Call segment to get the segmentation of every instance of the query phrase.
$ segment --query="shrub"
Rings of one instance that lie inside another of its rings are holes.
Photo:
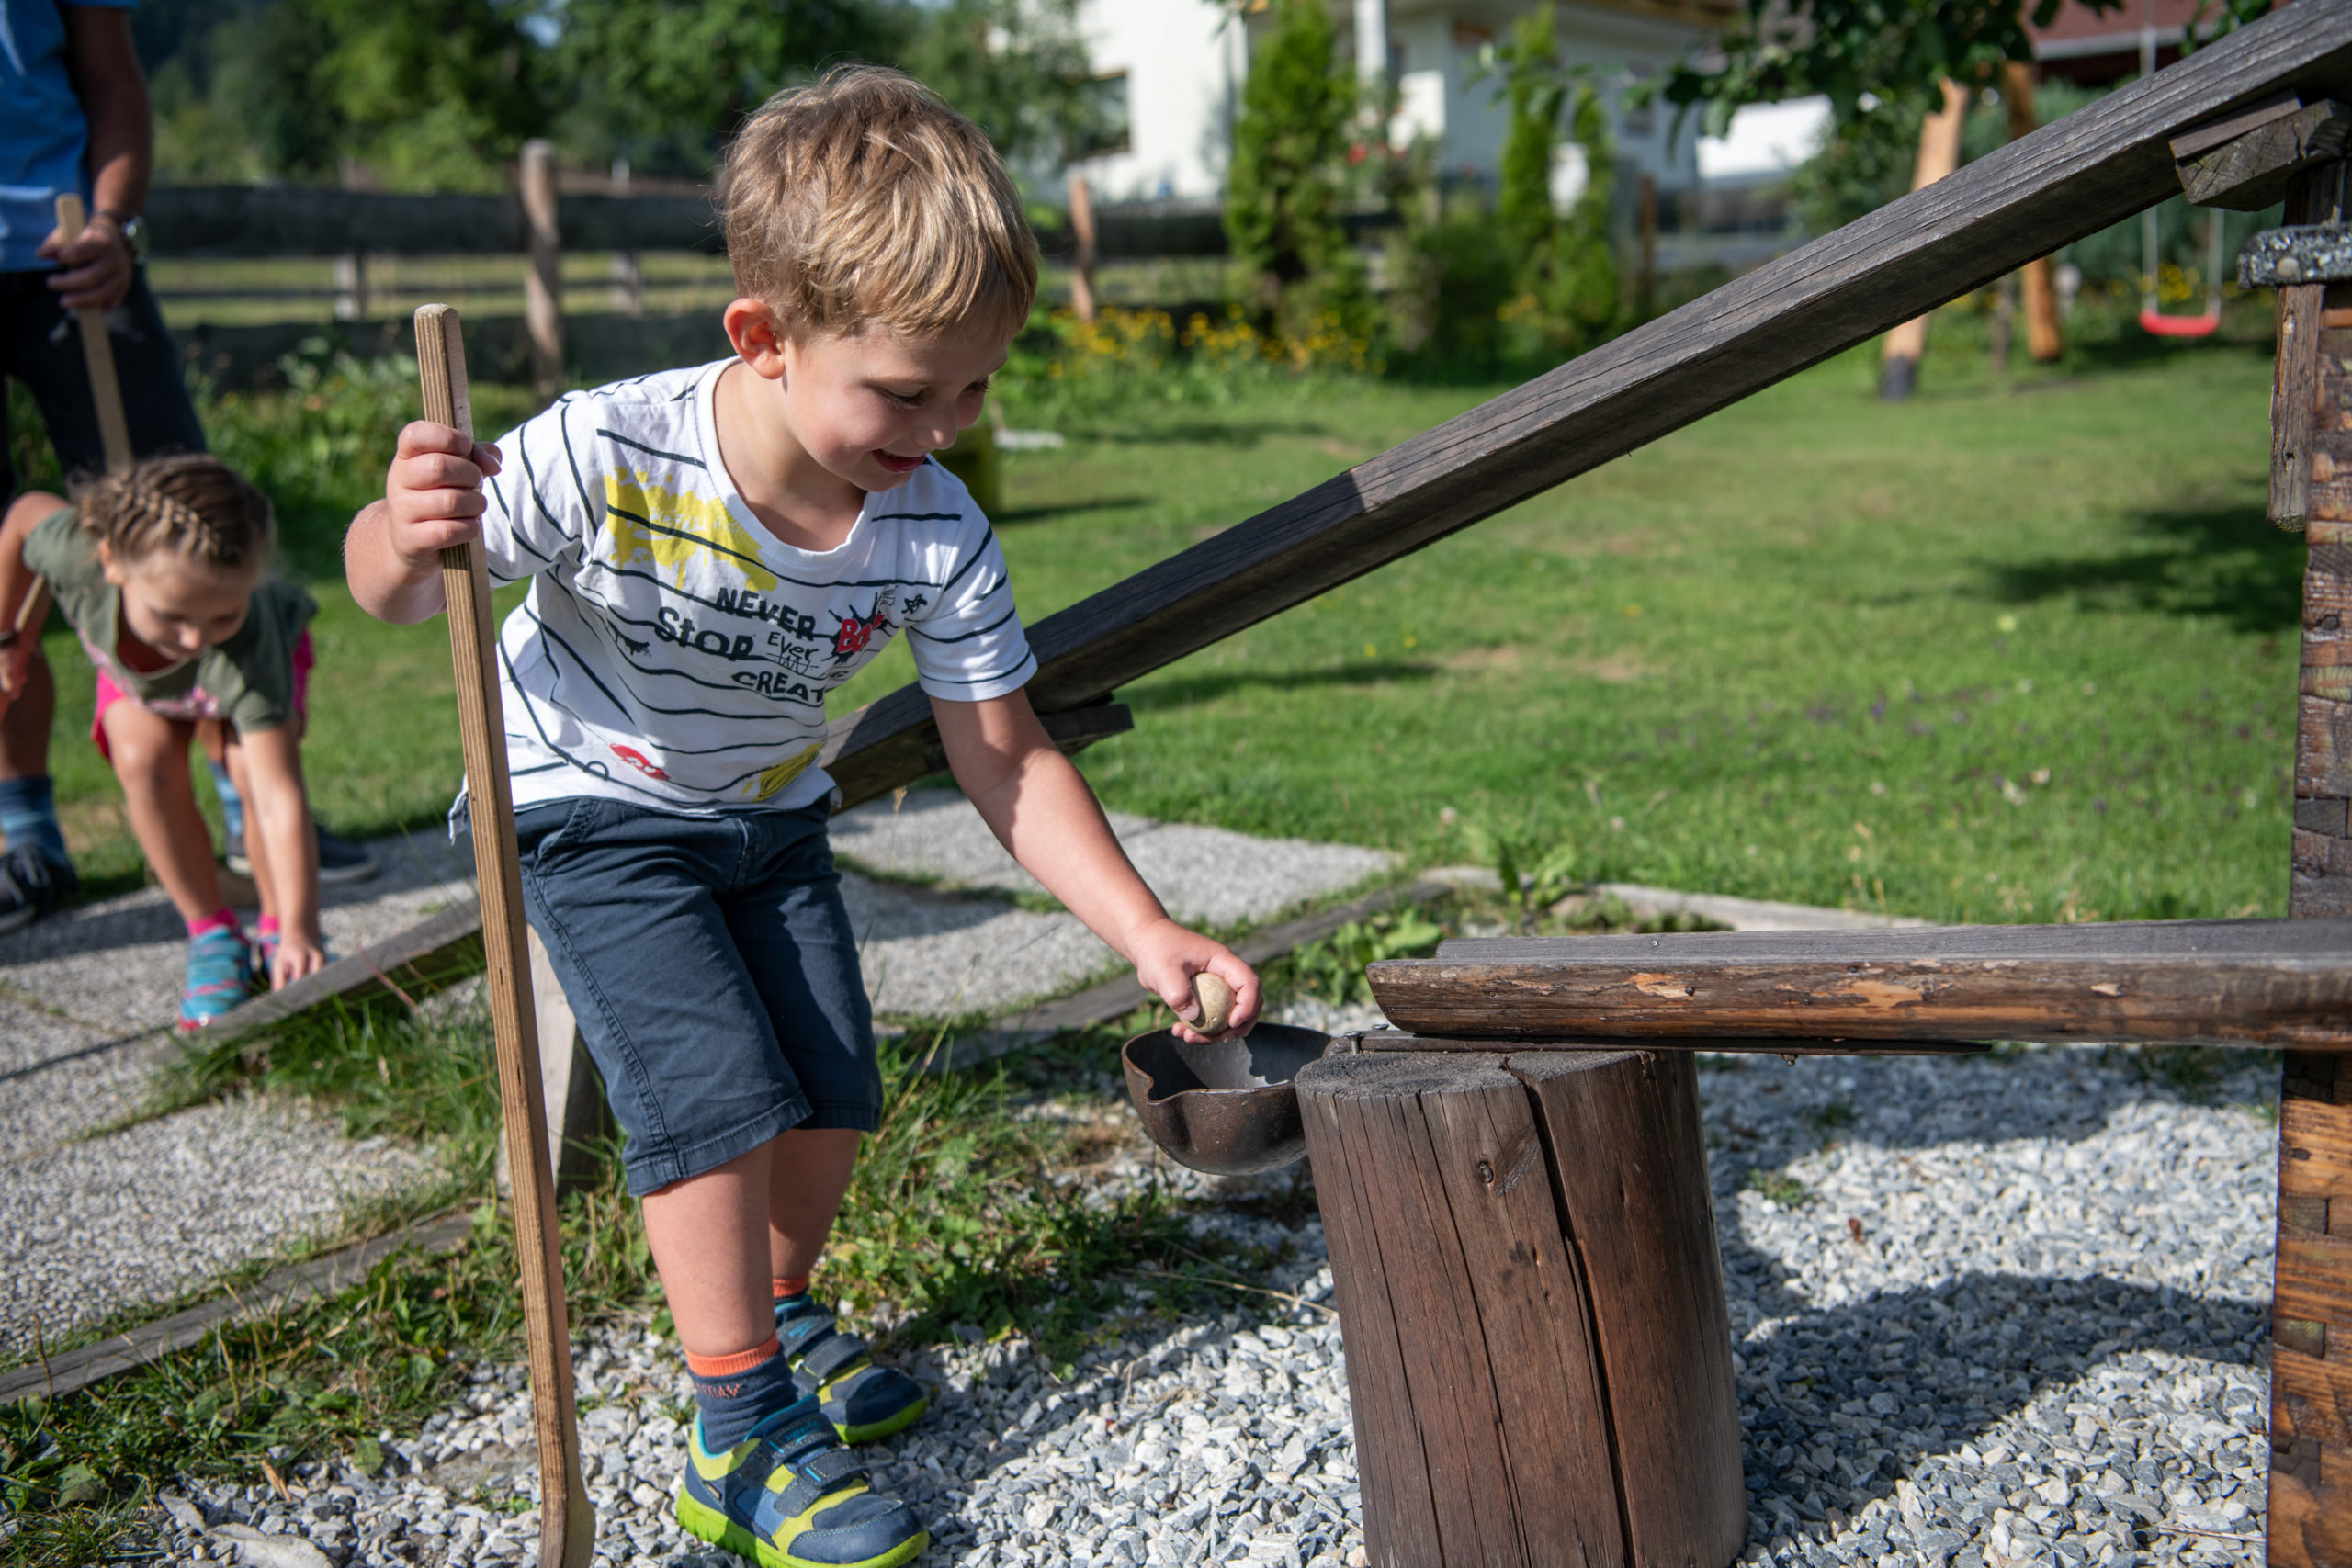
[[[1252,302],[1261,329],[1284,340],[1308,340],[1327,320],[1357,338],[1368,336],[1372,310],[1363,267],[1349,243],[1341,221],[1341,194],[1347,186],[1350,124],[1359,104],[1356,85],[1336,58],[1334,24],[1319,0],[1279,0],[1270,33],[1254,47],[1235,130],[1224,218],[1242,295]]]

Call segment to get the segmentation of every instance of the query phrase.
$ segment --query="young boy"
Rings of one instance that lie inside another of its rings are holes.
[[[963,487],[930,458],[971,423],[1034,299],[1036,259],[1018,197],[983,134],[910,78],[861,66],[775,98],[747,124],[725,161],[725,231],[741,295],[724,313],[735,358],[568,396],[492,447],[422,422],[402,430],[383,499],[354,520],[347,576],[358,602],[387,621],[419,622],[443,608],[437,551],[478,537],[496,580],[534,579],[502,633],[501,673],[526,899],[628,1134],[626,1165],[695,1383],[699,1414],[676,1506],[688,1530],[773,1566],[904,1563],[929,1541],[902,1504],[878,1497],[840,1441],[883,1436],[920,1416],[928,1395],[903,1374],[874,1365],[807,1291],[880,1096],[867,1005],[825,834],[832,785],[818,764],[826,695],[903,627],[959,784],[1008,849],[1184,1018],[1195,1017],[1192,976],[1212,970],[1234,987],[1237,1032],[1256,1016],[1257,979],[1230,951],[1172,922],[1125,859],[1086,784],[1046,739],[1022,690],[1034,670],[996,540]]]

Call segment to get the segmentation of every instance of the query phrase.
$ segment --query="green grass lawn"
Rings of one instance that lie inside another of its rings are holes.
[[[1913,403],[1877,404],[1868,355],[1851,354],[1128,688],[1138,728],[1082,759],[1113,807],[1241,829],[1385,845],[1421,859],[1464,859],[1470,825],[1545,849],[1571,842],[1583,874],[1978,921],[2284,912],[2301,543],[2263,523],[2268,359],[2259,350],[2211,345],[2128,358],[1999,395],[1973,355],[1939,349]],[[1167,409],[1009,461],[1001,529],[1025,615],[1034,620],[1289,495],[1498,390],[1338,380],[1267,388],[1223,406]],[[289,557],[322,601],[311,773],[321,814],[345,832],[431,828],[460,770],[443,628],[384,628],[356,611],[333,575],[341,519],[379,471],[383,456],[345,439],[288,511]],[[85,740],[88,677],[78,651],[52,633],[65,694],[56,766],[73,839],[104,886],[137,868],[112,781]],[[223,448],[277,463],[301,442],[302,410],[255,399],[230,410]],[[897,648],[842,695],[864,702],[909,677]]]

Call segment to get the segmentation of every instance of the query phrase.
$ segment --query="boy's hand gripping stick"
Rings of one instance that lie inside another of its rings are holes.
[[[96,307],[84,307],[75,311],[96,413],[106,464],[109,472],[121,473],[132,466],[133,455],[122,397],[103,312]],[[51,598],[47,584],[36,577],[21,602],[12,628],[17,637],[37,636],[49,610]],[[54,209],[59,230],[68,240],[79,235],[87,224],[84,205],[77,193],[58,196]],[[14,660],[0,661],[0,694],[14,695]]]
[[[591,1559],[596,1524],[582,1479],[554,1185],[548,1150],[502,710],[493,654],[494,624],[486,570],[478,547],[462,544],[442,550],[441,561],[458,697],[512,1201],[522,1282],[542,1492],[540,1568],[584,1568]],[[424,418],[473,435],[458,311],[435,303],[418,309],[414,317]]]

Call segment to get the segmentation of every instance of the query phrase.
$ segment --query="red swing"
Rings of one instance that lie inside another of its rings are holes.
[[[2217,209],[2209,214],[2206,307],[2204,313],[2195,316],[2166,315],[2160,310],[2157,292],[2160,261],[2158,210],[2151,207],[2143,215],[2143,304],[2138,321],[2143,330],[2155,336],[2190,339],[2207,337],[2218,330],[2221,321],[2223,255],[2223,214]]]

